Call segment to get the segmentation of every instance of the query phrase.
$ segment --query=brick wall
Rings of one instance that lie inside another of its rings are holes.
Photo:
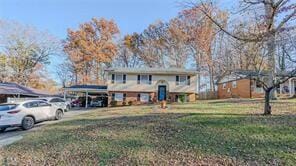
[[[115,93],[125,93],[126,95],[126,100],[124,101],[127,105],[130,101],[134,104],[132,105],[146,104],[150,102],[144,102],[138,101],[138,94],[143,92],[125,92],[119,91],[121,92],[112,91],[110,92],[109,93],[108,102],[110,106],[110,104],[112,100],[112,94]],[[175,102],[176,98],[176,95],[184,94],[182,93],[175,93],[171,92],[173,93],[169,93],[167,97],[168,99],[168,101]],[[151,97],[151,99],[153,103],[157,102],[157,93],[155,92],[148,92],[148,93]],[[196,99],[196,95],[193,93],[190,93],[186,94],[188,98],[189,102],[194,102]],[[122,105],[124,103],[122,102],[117,102],[118,105]]]
[[[223,88],[223,84],[218,84],[218,97],[219,99],[232,98],[250,98],[250,80],[248,79],[242,79],[240,80],[236,80],[237,84],[237,86],[235,87],[233,87],[233,81],[232,81],[225,83],[227,87]]]
[[[140,101],[138,101],[138,94],[142,92],[125,92],[119,91],[121,92],[111,91],[110,93],[109,91],[108,103],[110,104],[112,100],[112,94],[115,93],[122,93],[126,94],[126,100],[124,101],[127,105],[130,102],[132,102],[133,105],[141,104],[146,104],[142,102]],[[153,92],[144,92],[147,93],[151,96],[152,101],[156,101],[156,94]],[[122,105],[123,102],[117,102],[118,105]],[[150,102],[146,102],[146,103],[147,104],[148,103]]]

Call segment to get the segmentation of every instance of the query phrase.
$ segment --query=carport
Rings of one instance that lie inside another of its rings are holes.
[[[81,93],[85,95],[86,101],[85,108],[88,108],[88,99],[90,95],[92,95],[104,97],[108,98],[107,87],[106,85],[74,85],[72,86],[63,88],[64,92],[64,98],[65,100],[68,94],[69,96],[69,93]]]

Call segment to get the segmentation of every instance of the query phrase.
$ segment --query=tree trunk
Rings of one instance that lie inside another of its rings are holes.
[[[198,83],[198,95],[200,95],[201,89],[200,85],[201,87],[201,83],[200,78],[201,80],[200,71],[200,64],[198,60],[196,60],[196,69],[198,72],[198,77],[197,75],[198,79],[197,77],[198,81],[197,79]]]
[[[274,31],[274,19],[273,13],[274,15],[274,10],[271,4],[272,4],[272,1],[270,0],[267,1],[270,3],[266,3],[265,6],[266,19],[265,21],[267,25],[271,25],[272,26],[268,27],[267,32],[269,32],[267,42],[267,48],[268,66],[268,72],[269,70],[268,77],[268,81],[267,83],[268,87],[272,87],[275,79],[276,66],[275,65],[275,50],[276,46],[275,41],[276,35]],[[274,87],[269,94],[272,99],[275,99],[276,97]]]
[[[270,93],[272,89],[268,89],[266,90],[265,91],[265,100],[264,111],[264,115],[271,115],[271,111],[270,98],[271,97]]]

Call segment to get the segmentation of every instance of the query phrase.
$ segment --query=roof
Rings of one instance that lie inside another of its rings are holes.
[[[31,96],[47,96],[51,95],[50,93],[43,91],[32,88],[27,87],[14,83],[0,83],[0,94],[17,94]]]
[[[268,76],[268,71],[261,71],[247,70],[233,70],[229,72],[228,73],[223,75],[222,77],[218,82],[218,84],[229,82],[242,79],[257,77],[259,76],[260,77]],[[287,72],[279,72],[275,74],[277,75],[275,76],[280,77],[287,77],[291,75]]]
[[[66,87],[65,88],[80,89],[107,89],[107,86],[105,85],[72,85],[74,86]]]
[[[63,88],[65,89],[63,90],[74,91],[79,92],[83,91],[98,92],[107,92],[107,86],[105,85],[74,85],[72,86]]]
[[[170,75],[174,75],[178,74],[183,75],[197,75],[198,73],[198,71],[192,69],[174,68],[110,68],[105,70],[106,71],[109,73],[118,73],[135,74],[153,74]]]

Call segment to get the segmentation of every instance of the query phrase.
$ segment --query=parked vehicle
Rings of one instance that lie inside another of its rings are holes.
[[[92,100],[90,105],[92,106],[90,107],[102,107],[102,100],[94,99]]]
[[[63,118],[64,112],[62,108],[60,107],[55,106],[45,101],[41,100],[30,100],[26,101],[13,103],[0,104],[0,130],[1,132],[5,131],[6,128],[13,127],[21,127],[25,130],[27,130],[33,128],[36,123],[48,120],[54,120],[52,119],[59,120]]]
[[[108,98],[105,96],[98,96],[100,97],[93,98],[91,102],[91,106],[94,107],[106,107],[108,104]]]
[[[75,100],[71,102],[71,107],[81,107],[82,105],[81,101],[78,99]]]
[[[61,107],[65,112],[69,111],[71,107],[71,103],[59,97],[49,97],[45,98],[38,98],[38,100],[43,100],[50,103],[50,104],[54,105],[58,107]]]

